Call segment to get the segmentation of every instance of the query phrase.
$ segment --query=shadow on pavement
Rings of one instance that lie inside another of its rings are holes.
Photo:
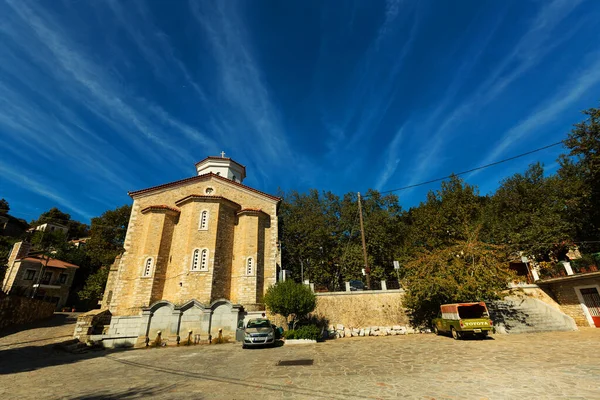
[[[73,397],[69,398],[73,400],[101,400],[124,399],[142,398],[159,395],[170,391],[177,386],[174,384],[169,386],[155,385],[157,386],[130,388],[125,390],[112,392],[108,390],[99,391],[92,394]],[[202,398],[196,392],[193,398],[201,400]]]
[[[52,317],[25,324],[8,327],[0,330],[0,338],[17,333],[33,329],[52,327],[56,327],[57,326],[75,324],[77,320],[77,316],[82,313],[67,313],[57,312],[59,313],[54,313]]]
[[[102,349],[98,349],[90,350],[84,353],[75,354],[67,352],[59,348],[62,343],[51,343],[43,346],[26,346],[2,350],[0,347],[0,375],[4,375],[22,372],[32,371],[47,367],[75,363],[84,360],[105,356],[109,351]],[[129,349],[110,350],[111,353],[125,351]]]
[[[240,386],[241,393],[246,393],[245,390],[250,390],[253,394],[256,389],[268,390],[279,394],[300,395],[304,398],[345,399],[371,399],[374,397],[357,394],[340,393],[333,391],[328,391],[311,388],[269,383],[258,381],[253,381],[240,378],[227,377],[176,369],[141,363],[129,360],[125,360],[108,356],[110,360],[133,367],[150,370],[162,373],[194,379],[217,382],[224,384],[235,385]],[[255,398],[244,394],[243,398]],[[309,367],[299,367],[303,368]]]

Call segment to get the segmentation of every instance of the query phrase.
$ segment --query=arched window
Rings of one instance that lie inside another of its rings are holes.
[[[203,249],[201,252],[200,269],[203,271],[207,271],[208,269],[208,251],[207,249]]]
[[[199,260],[200,262],[200,251],[199,249],[195,249],[192,256],[191,270],[194,271],[196,271],[200,269]]]
[[[144,266],[143,275],[141,276],[145,277],[149,277],[152,275],[153,263],[153,259],[154,258],[150,257],[146,259]]]
[[[249,275],[249,276],[254,274],[254,262],[252,257],[248,257],[246,263],[246,274]]]
[[[201,213],[200,217],[199,226],[199,230],[207,230],[208,228],[208,220],[209,214],[208,210],[203,210]]]

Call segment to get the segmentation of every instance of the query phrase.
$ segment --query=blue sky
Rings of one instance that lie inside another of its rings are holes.
[[[591,0],[505,1],[249,1],[46,1],[0,0],[0,196],[9,200],[12,215],[30,220],[54,205],[85,222],[106,210],[131,202],[127,192],[195,175],[194,162],[222,151],[247,167],[246,185],[275,194],[278,188],[286,190],[316,188],[341,193],[371,189],[388,190],[455,173],[562,140],[575,122],[582,120],[581,110],[600,105],[600,2]],[[540,159],[552,173],[560,147],[554,148],[466,176],[483,194],[494,190],[502,178],[525,169],[528,164]],[[404,208],[418,204],[432,185],[398,193]]]

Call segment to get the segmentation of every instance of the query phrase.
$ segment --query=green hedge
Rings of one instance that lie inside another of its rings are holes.
[[[284,332],[283,336],[287,339],[303,339],[318,340],[321,335],[321,329],[314,325],[306,325],[308,326],[303,326],[295,330],[289,330]]]

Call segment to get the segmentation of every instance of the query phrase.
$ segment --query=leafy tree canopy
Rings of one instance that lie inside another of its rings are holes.
[[[8,201],[3,198],[1,199],[0,200],[0,215],[2,215],[7,214],[10,209],[10,207]]]
[[[131,212],[131,205],[125,205],[112,210],[108,210],[98,217],[92,218],[91,222],[90,237],[86,244],[86,251],[92,262],[97,265],[110,266],[114,261],[115,257],[123,251],[123,245]]]
[[[405,274],[403,285],[408,291],[405,297],[405,306],[409,310],[412,322],[416,325],[428,325],[437,314],[441,304],[460,302],[482,301],[496,299],[498,292],[506,288],[507,283],[513,278],[512,273],[508,270],[506,249],[501,246],[497,246],[475,241],[461,241],[451,246],[426,252],[405,264]]]
[[[306,316],[316,308],[316,297],[309,287],[303,284],[297,283],[291,280],[286,280],[269,287],[264,297],[264,302],[270,311],[281,315],[285,318],[288,325],[288,329],[294,329],[297,320]]]

